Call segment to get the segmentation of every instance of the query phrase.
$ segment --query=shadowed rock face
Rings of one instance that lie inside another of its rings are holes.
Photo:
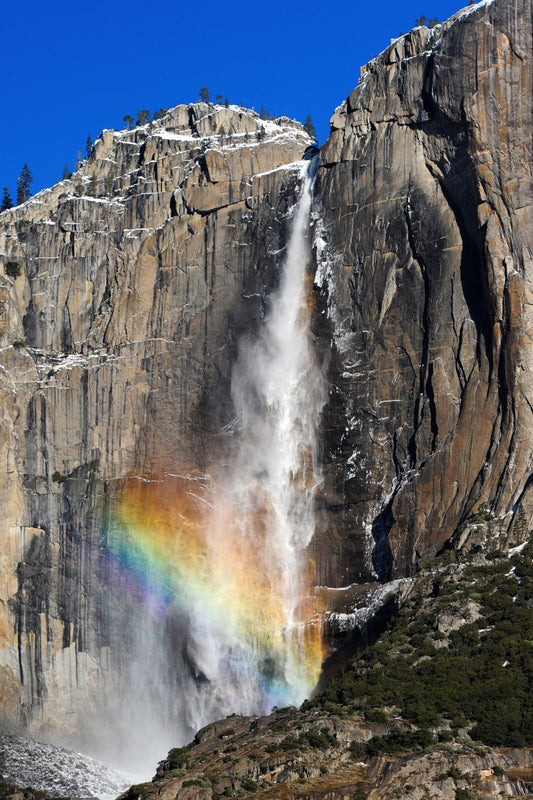
[[[135,621],[135,610],[117,607],[109,593],[113,578],[106,547],[108,521],[124,478],[160,476],[167,471],[197,478],[224,459],[225,428],[232,423],[230,380],[238,338],[264,316],[266,297],[278,281],[279,257],[287,240],[287,217],[298,193],[300,158],[311,141],[300,125],[282,117],[277,123],[260,121],[254,112],[199,104],[174,108],[159,122],[131,131],[105,131],[76,175],[3,215],[0,225],[0,334],[1,458],[4,465],[0,489],[2,573],[0,627],[0,650],[5,672],[3,706],[13,724],[19,715],[18,702],[29,716],[40,708],[42,722],[76,723],[76,712],[90,707],[90,696],[128,660],[128,624]]]
[[[333,115],[331,136],[322,151],[317,185],[323,212],[323,229],[318,244],[318,275],[331,329],[321,334],[333,340],[330,402],[324,418],[325,458],[327,464],[325,532],[319,546],[325,581],[358,580],[371,552],[373,567],[381,579],[411,573],[418,559],[433,555],[450,537],[458,525],[484,503],[509,522],[519,502],[531,517],[529,479],[533,469],[531,339],[533,213],[531,175],[533,113],[531,10],[530,0],[499,0],[470,7],[435,29],[418,28],[395,42],[363,70],[359,85]],[[326,550],[336,553],[328,563]]]

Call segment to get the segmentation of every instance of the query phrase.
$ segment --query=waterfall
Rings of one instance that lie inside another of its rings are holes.
[[[142,749],[147,757],[146,739],[151,739],[160,758],[168,747],[187,742],[198,728],[229,713],[268,713],[274,705],[300,704],[316,685],[323,657],[321,610],[313,593],[313,568],[306,551],[314,532],[314,496],[321,479],[316,455],[320,413],[326,399],[324,379],[313,349],[309,323],[312,311],[312,277],[308,271],[310,249],[307,237],[317,159],[303,163],[301,197],[295,207],[278,289],[269,297],[270,309],[258,332],[242,339],[230,381],[235,414],[234,451],[223,475],[185,477],[175,475],[163,482],[139,481],[125,491],[119,520],[111,536],[118,566],[113,580],[119,591],[142,595],[144,614],[133,626],[137,636],[131,647],[137,654],[130,667],[128,689],[137,700],[124,703],[122,717],[126,728],[138,728],[140,717],[146,736]]]
[[[310,577],[304,554],[314,532],[314,495],[320,479],[316,451],[319,416],[325,401],[325,385],[311,342],[309,326],[313,300],[311,279],[307,269],[310,252],[307,237],[317,157],[303,168],[302,194],[295,211],[278,290],[271,297],[270,311],[257,338],[242,340],[232,378],[232,396],[239,423],[240,442],[229,490],[234,507],[242,509],[241,536],[245,536],[259,517],[262,528],[260,563],[278,602],[283,634],[278,666],[282,670],[283,702],[301,703],[313,687],[317,674],[306,674],[311,658],[320,668],[321,652],[305,652],[310,643],[301,640],[302,626],[310,611],[301,607],[310,588]],[[315,640],[310,647],[320,646]]]

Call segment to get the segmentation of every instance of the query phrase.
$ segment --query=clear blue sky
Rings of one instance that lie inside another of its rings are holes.
[[[382,0],[378,2],[355,0],[269,0],[265,2],[234,0],[225,2],[181,0],[67,2],[52,0],[10,0],[2,5],[2,118],[0,126],[0,188],[7,185],[15,198],[16,180],[25,161],[33,172],[32,193],[60,179],[66,162],[73,169],[78,151],[84,152],[88,133],[94,140],[103,128],[122,128],[124,114],[135,116],[138,109],[154,110],[196,100],[202,84],[233,102],[260,109],[261,103],[274,115],[285,114],[303,121],[307,113],[312,115],[321,142],[327,137],[331,113],[357,83],[360,67],[384,48],[391,38],[410,29],[419,15],[446,19],[469,0]]]

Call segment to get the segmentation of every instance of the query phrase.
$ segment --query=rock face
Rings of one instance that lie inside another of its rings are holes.
[[[467,744],[442,746],[425,753],[411,752],[384,755],[359,761],[356,746],[385,731],[386,726],[351,717],[333,722],[328,716],[315,714],[312,719],[293,709],[261,718],[232,717],[201,730],[190,746],[170,751],[166,760],[161,762],[152,783],[136,784],[121,796],[122,800],[162,798],[168,800],[210,800],[220,793],[239,798],[253,792],[258,799],[273,800],[280,796],[293,800],[312,800],[316,798],[381,800],[401,795],[416,798],[430,797],[434,800],[455,800],[457,796],[495,798],[528,796],[532,781],[530,748],[499,750]]]
[[[262,316],[265,295],[277,281],[278,257],[286,241],[286,216],[299,188],[299,161],[310,140],[300,125],[285,118],[266,123],[244,108],[197,105],[177,107],[156,123],[129,131],[105,131],[95,144],[90,157],[74,176],[3,215],[0,230],[1,363],[0,388],[3,420],[0,447],[4,477],[0,487],[1,529],[0,652],[4,716],[12,726],[21,716],[41,724],[77,725],[76,713],[91,706],[91,699],[128,659],[128,611],[114,606],[108,590],[113,578],[106,547],[107,521],[123,479],[175,472],[198,477],[223,453],[223,428],[231,418],[230,371],[239,335]]]
[[[318,546],[331,548],[335,557],[322,561],[324,582],[359,580],[371,564],[381,579],[409,574],[418,560],[434,555],[460,524],[485,504],[509,526],[518,506],[531,518],[532,433],[531,308],[533,285],[532,103],[533,91],[531,5],[527,0],[484,0],[431,30],[421,27],[395,41],[362,71],[359,85],[333,115],[331,136],[322,151],[317,187],[323,211],[322,232],[318,239],[318,281],[322,287],[332,329],[321,334],[333,341],[330,402],[324,418],[328,485],[323,499],[329,531]]]

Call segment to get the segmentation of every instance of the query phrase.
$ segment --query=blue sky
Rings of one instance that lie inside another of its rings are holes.
[[[327,137],[331,113],[357,83],[360,67],[384,48],[391,38],[410,29],[420,15],[445,19],[465,4],[458,0],[382,0],[378,2],[327,0],[323,2],[292,0],[214,2],[205,0],[143,2],[116,0],[79,3],[8,0],[0,12],[2,28],[3,98],[0,131],[0,188],[7,185],[14,198],[22,164],[27,161],[34,176],[33,193],[59,180],[66,162],[73,169],[78,151],[84,152],[87,135],[95,139],[103,128],[123,128],[123,116],[145,108],[152,110],[197,100],[199,87],[206,85],[213,96],[221,94],[232,102],[260,109],[261,104],[274,115],[285,114],[303,121],[307,113],[312,115],[321,142]]]

